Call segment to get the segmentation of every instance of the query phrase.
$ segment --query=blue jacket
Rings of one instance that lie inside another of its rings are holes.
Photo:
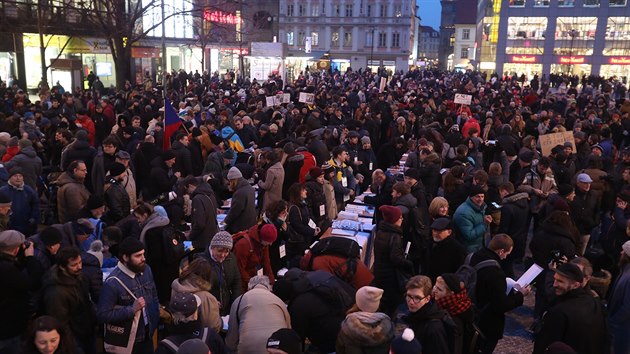
[[[36,226],[39,220],[40,215],[39,200],[34,189],[25,184],[23,188],[19,189],[9,185],[0,188],[0,192],[10,197],[12,204],[12,213],[10,217],[11,228],[19,231],[28,236],[32,234],[36,230]]]
[[[458,237],[466,248],[468,253],[476,251],[482,247],[483,241],[483,237],[486,231],[486,225],[484,222],[484,214],[487,206],[484,204],[480,207],[476,206],[468,197],[456,210],[453,216],[453,219]]]
[[[118,322],[133,319],[134,315],[133,307],[134,299],[117,281],[111,278],[116,277],[122,281],[133,293],[137,298],[143,297],[146,303],[144,310],[148,318],[149,335],[152,336],[157,327],[159,319],[159,302],[151,268],[147,264],[144,273],[134,273],[119,262],[116,267],[104,282],[101,292],[97,308],[97,318],[100,323],[107,323]],[[135,342],[141,342],[145,340],[145,332],[143,328],[145,324],[143,316],[141,315]]]

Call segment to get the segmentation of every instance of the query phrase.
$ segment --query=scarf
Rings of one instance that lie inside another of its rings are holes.
[[[467,295],[466,289],[462,289],[459,293],[455,293],[452,295],[438,299],[436,301],[439,307],[447,311],[451,316],[455,316],[468,310],[472,305],[472,303],[470,299]]]

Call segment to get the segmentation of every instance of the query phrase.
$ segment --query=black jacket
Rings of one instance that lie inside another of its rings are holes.
[[[174,169],[181,172],[181,176],[185,177],[193,174],[192,160],[190,150],[179,141],[175,141],[172,145],[172,150],[176,157]]]
[[[327,216],[325,212],[326,200],[323,188],[323,185],[314,180],[307,180],[305,187],[307,191],[307,196],[308,196],[306,200],[311,216],[316,224],[321,228],[323,224],[323,221],[327,220]],[[320,210],[323,211],[323,215],[321,215]],[[320,209],[322,205],[324,209]]]
[[[528,216],[529,212],[529,195],[526,193],[517,193],[506,196],[502,201],[501,214],[501,219],[498,232],[508,234],[515,242],[515,248],[514,253],[521,257],[524,253],[524,248],[528,230],[529,222]]]
[[[205,183],[201,183],[195,190],[191,197],[192,201],[191,224],[192,229],[188,238],[193,242],[193,247],[199,249],[205,248],[219,230],[217,219],[217,202],[213,191],[209,184]]]
[[[240,179],[234,192],[232,198],[230,209],[225,218],[226,230],[227,231],[233,234],[248,229],[257,223],[257,213],[255,205],[255,190],[246,180]]]
[[[131,206],[129,196],[123,186],[117,181],[110,180],[109,185],[104,194],[105,206],[108,208],[107,217],[108,224],[112,224],[112,225],[128,216],[130,213]]]
[[[308,225],[311,217],[308,207],[306,203],[295,205],[289,205],[287,222],[292,232],[299,234],[296,240],[287,240],[287,257],[290,259],[295,256],[299,256],[303,255],[305,250],[309,247],[316,235],[316,230],[312,228]]]
[[[403,317],[403,321],[414,331],[415,337],[419,340],[422,345],[423,353],[440,354],[451,354],[448,334],[442,319],[447,315],[446,311],[439,309],[437,305],[433,302],[429,302],[421,308],[416,313],[411,313]],[[450,316],[448,319],[451,321]]]
[[[600,218],[599,216],[601,204],[601,193],[591,190],[585,193],[576,187],[574,200],[570,203],[571,211],[571,215],[581,235],[589,234],[593,228],[599,224]]]
[[[548,221],[544,221],[541,225],[540,229],[535,232],[530,243],[530,248],[534,262],[542,267],[546,269],[549,263],[552,259],[552,251],[556,251],[570,259],[577,253],[576,247],[578,235],[572,235],[570,229],[563,225],[554,224]]]
[[[335,307],[328,303],[315,293],[311,291],[296,295],[288,304],[288,309],[291,319],[291,327],[303,338],[307,338],[322,352],[327,353],[334,352],[338,333],[341,327],[341,323],[345,317],[343,314],[335,313]]]
[[[168,330],[169,335],[165,338],[172,342],[175,346],[179,347],[187,340],[196,338],[201,339],[204,332],[204,328],[198,319],[192,322],[182,323],[169,327]],[[212,353],[216,353],[223,354],[227,352],[223,339],[213,330],[207,327],[207,337],[204,343],[206,344]],[[162,340],[158,344],[155,354],[165,354],[176,353],[173,349]]]
[[[571,291],[557,298],[554,304],[546,313],[543,318],[542,328],[535,341],[533,354],[542,354],[549,345],[557,341],[564,342],[573,348],[579,354],[602,354],[609,353],[610,344],[607,339],[607,316],[601,302],[585,289],[580,288]]]
[[[402,285],[398,281],[398,273],[405,273],[409,274],[413,266],[411,261],[405,258],[404,253],[404,246],[402,243],[402,229],[392,224],[383,221],[378,224],[378,230],[374,242],[374,278],[373,282],[375,286],[384,290],[382,303],[385,308],[398,305],[402,300]]]
[[[173,174],[169,174],[169,169],[165,163],[163,162],[161,157],[156,157],[151,164],[152,168],[149,176],[149,180],[145,184],[143,194],[144,200],[149,201],[157,197],[161,194],[170,192],[178,178]]]
[[[453,234],[440,242],[436,242],[432,240],[423,258],[422,265],[422,274],[428,276],[434,282],[439,275],[446,273],[455,273],[460,266],[464,263],[467,254],[466,249],[461,243],[457,241]]]
[[[519,292],[512,291],[506,296],[506,276],[501,267],[489,266],[479,270],[477,273],[476,291],[477,307],[480,313],[479,326],[483,334],[490,339],[499,339],[503,337],[505,322],[505,313],[523,304],[523,295]],[[482,248],[473,254],[469,265],[474,266],[483,261],[492,259],[500,262],[499,256],[493,251],[487,248]]]

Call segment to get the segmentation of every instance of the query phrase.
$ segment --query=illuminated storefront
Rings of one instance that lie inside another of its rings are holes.
[[[509,55],[506,62],[503,67],[503,72],[513,76],[515,74],[519,76],[524,75],[529,79],[533,78],[534,74],[541,74],[543,69],[541,56],[533,55]]]
[[[624,84],[628,84],[628,79],[630,76],[630,56],[626,57],[612,57],[608,58],[608,63],[601,65],[600,74],[605,77],[616,77],[621,80]]]

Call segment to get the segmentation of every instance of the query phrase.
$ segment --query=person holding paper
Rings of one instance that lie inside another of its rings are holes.
[[[481,354],[492,354],[498,342],[503,336],[505,324],[505,313],[523,304],[524,296],[528,295],[530,291],[529,287],[522,288],[517,284],[510,293],[506,295],[506,274],[498,265],[485,267],[477,271],[477,280],[475,292],[476,298],[476,305],[479,310],[479,321],[478,325],[485,338],[480,344]],[[513,250],[513,240],[507,234],[497,234],[492,239],[487,248],[483,248],[474,253],[469,263],[473,267],[484,260],[495,260],[498,264],[507,257]]]

